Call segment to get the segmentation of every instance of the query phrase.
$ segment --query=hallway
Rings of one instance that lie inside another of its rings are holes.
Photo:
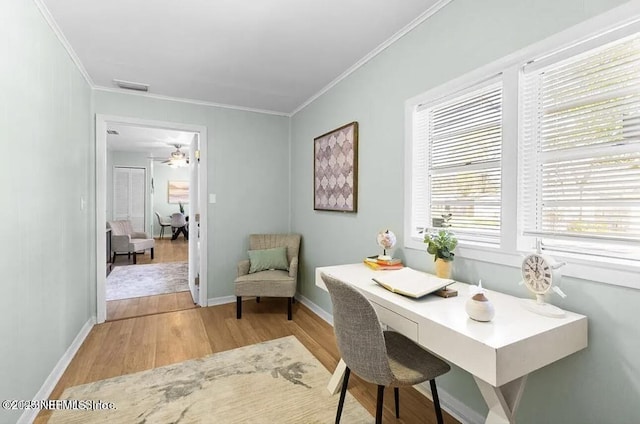
[[[129,318],[196,308],[189,291],[172,293],[118,300],[107,301],[107,321],[112,321]],[[177,262],[188,262],[188,241],[182,237],[172,241],[168,238],[156,239],[153,262],[148,252],[137,255],[137,265]],[[114,267],[130,265],[133,263],[124,256],[117,256]]]

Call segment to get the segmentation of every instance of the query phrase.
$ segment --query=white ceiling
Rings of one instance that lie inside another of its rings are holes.
[[[194,133],[157,128],[142,127],[123,124],[118,124],[110,123],[107,129],[117,131],[118,135],[107,134],[107,149],[112,151],[135,152],[144,153],[151,157],[166,159],[169,157],[170,153],[176,150],[175,144],[183,146],[182,151],[188,153],[188,147],[193,139]]]
[[[95,85],[106,88],[114,88],[113,79],[117,79],[150,84],[150,93],[160,95],[284,113],[290,113],[403,29],[422,16],[443,0],[106,0],[39,0],[48,10]]]

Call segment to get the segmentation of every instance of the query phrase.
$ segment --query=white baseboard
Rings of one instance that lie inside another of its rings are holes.
[[[317,305],[311,301],[307,298],[299,294],[294,297],[301,303],[311,310],[321,318],[331,325],[333,326],[333,319],[332,315],[328,313]]]
[[[481,424],[485,422],[485,418],[475,411],[470,408],[447,392],[438,387],[437,390],[442,410],[444,410],[457,420],[464,424]],[[432,401],[432,397],[429,383],[426,382],[413,387],[430,400]]]
[[[91,317],[83,326],[71,344],[62,356],[49,375],[39,390],[33,398],[33,400],[41,400],[48,399],[53,390],[64,372],[91,330],[96,323],[96,317]],[[37,408],[32,410],[25,410],[18,420],[17,424],[25,424],[32,423],[40,411]]]
[[[211,298],[207,300],[207,305],[205,306],[212,306],[225,304],[232,303],[236,301],[236,296],[222,296],[224,297]]]

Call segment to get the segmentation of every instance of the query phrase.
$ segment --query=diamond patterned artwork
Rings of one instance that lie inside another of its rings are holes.
[[[349,212],[357,212],[357,160],[358,122],[352,122],[314,139],[314,210],[321,210]]]

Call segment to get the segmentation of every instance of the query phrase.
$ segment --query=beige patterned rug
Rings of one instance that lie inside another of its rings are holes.
[[[116,266],[106,279],[106,300],[108,301],[155,295],[185,291],[189,291],[188,282],[188,262],[172,262],[174,263]]]
[[[214,423],[218,424],[257,423],[263,424],[282,423],[334,423],[339,395],[330,396],[326,388],[330,374],[293,335],[282,338],[215,354],[203,358],[69,388],[64,391],[62,399],[101,401],[104,405],[110,401],[115,409],[95,411],[58,410],[50,417],[49,424],[110,423],[181,423]],[[341,422],[352,424],[373,422],[373,417],[348,393]]]

